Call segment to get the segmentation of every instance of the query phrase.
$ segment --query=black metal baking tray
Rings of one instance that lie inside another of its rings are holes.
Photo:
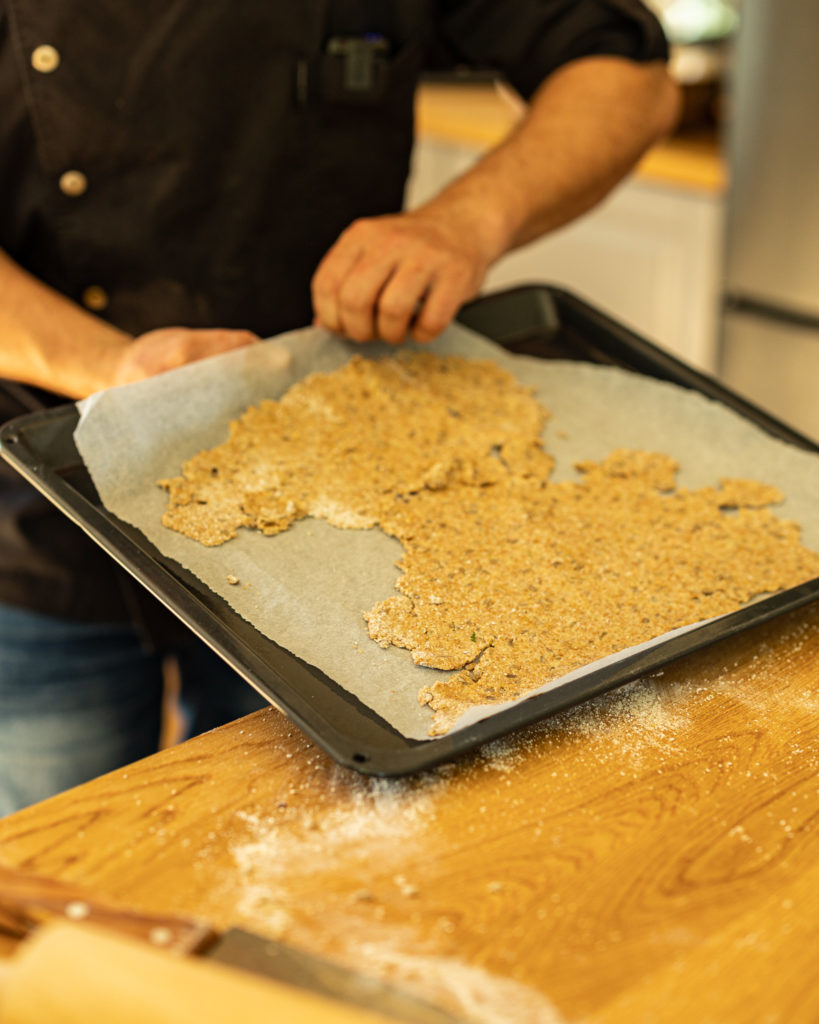
[[[73,403],[16,418],[0,429],[1,454],[272,703],[278,707],[338,762],[367,774],[395,776],[434,766],[521,727],[643,675],[679,657],[819,598],[819,578],[782,592],[626,658],[615,665],[593,670],[556,690],[532,698],[461,731],[428,741],[407,739],[328,676],[258,632],[187,570],[158,552],[141,533],[104,509],[72,440],[79,413]],[[459,320],[512,351],[548,358],[568,358],[621,366],[698,391],[726,404],[771,434],[801,448],[819,453],[819,446],[567,292],[545,285],[530,285],[482,297],[462,309]]]

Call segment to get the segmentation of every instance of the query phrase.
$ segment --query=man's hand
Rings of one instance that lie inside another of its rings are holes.
[[[125,347],[119,350],[111,370],[109,384],[114,385],[129,383],[147,378],[155,375],[210,356],[226,352],[257,342],[259,337],[250,331],[223,329],[193,329],[181,327],[166,327],[149,331],[137,337]]]
[[[409,334],[419,341],[429,341],[446,327],[462,303],[476,295],[490,265],[502,254],[559,227],[591,208],[630,170],[646,148],[674,127],[678,109],[678,91],[661,63],[637,64],[620,57],[596,56],[576,60],[552,73],[532,97],[528,113],[507,139],[423,207],[410,213],[357,220],[343,233],[320,263],[312,282],[315,322],[360,342],[379,338],[398,344]]]
[[[431,341],[447,326],[463,303],[477,294],[489,264],[497,254],[476,227],[479,210],[466,217],[464,209],[453,210],[425,208],[414,212],[357,220],[345,231],[320,263],[311,284],[316,323],[361,342],[379,338],[397,345],[409,335],[421,342]]]

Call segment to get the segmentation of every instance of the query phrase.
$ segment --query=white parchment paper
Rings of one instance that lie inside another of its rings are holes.
[[[385,346],[357,346],[323,330],[309,328],[175,370],[152,379],[100,393],[82,402],[75,440],[106,508],[143,532],[162,553],[185,566],[265,635],[325,672],[408,737],[425,739],[433,714],[416,702],[418,689],[449,673],[413,665],[409,652],[393,648],[384,651],[368,638],[362,613],[395,592],[401,544],[376,530],[342,531],[311,518],[272,538],[244,529],[237,538],[218,548],[207,548],[160,525],[167,498],[155,481],[179,474],[185,459],[226,439],[228,421],[262,398],[275,398],[309,372],[335,370],[356,353],[377,359],[395,351]],[[600,459],[619,446],[666,452],[680,461],[679,484],[692,487],[715,484],[721,476],[748,477],[779,486],[787,496],[778,513],[801,524],[805,545],[819,551],[819,457],[772,438],[735,413],[700,394],[617,368],[512,355],[475,333],[455,325],[432,344],[433,352],[493,359],[535,390],[551,415],[544,431],[545,446],[556,458],[555,479],[574,477],[573,463],[581,459]],[[500,705],[472,711],[458,723],[458,729],[500,709]],[[566,680],[555,680],[544,688],[553,689]]]

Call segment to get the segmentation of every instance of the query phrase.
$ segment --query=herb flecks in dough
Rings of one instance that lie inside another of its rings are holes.
[[[761,504],[783,499],[778,490],[750,481],[726,481],[724,487],[690,491],[674,487],[675,462],[666,455],[618,449],[601,463],[584,462],[582,480],[550,483],[542,479],[509,477],[486,489],[457,485],[444,492],[427,492],[382,518],[382,527],[399,538],[407,550],[397,586],[404,596],[382,601],[368,616],[370,635],[380,643],[407,647],[418,664],[462,671],[421,690],[420,700],[437,712],[431,734],[445,733],[468,707],[511,700],[581,666],[684,625],[734,610],[755,596],[787,587],[819,575],[819,556],[800,546],[798,525],[780,520]],[[478,658],[470,638],[472,630],[481,648]]]
[[[436,713],[429,734],[442,735],[468,707],[514,699],[578,667],[678,627],[735,609],[754,597],[819,576],[819,556],[802,547],[798,525],[776,518],[767,507],[783,498],[775,488],[748,480],[722,480],[719,487],[675,489],[676,462],[665,454],[619,449],[600,462],[582,462],[578,480],[551,483],[552,460],[538,439],[547,415],[530,392],[492,362],[405,353],[380,362],[357,357],[335,373],[310,375],[277,400],[261,403],[232,424],[229,441],[186,462],[181,477],[160,482],[170,493],[164,524],[208,545],[222,544],[244,526],[274,535],[307,515],[350,529],[378,526],[403,544],[398,592],[366,613],[369,634],[379,645],[407,648],[417,664],[456,672],[420,691],[419,699]]]

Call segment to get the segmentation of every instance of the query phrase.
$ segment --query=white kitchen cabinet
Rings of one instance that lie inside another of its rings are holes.
[[[484,290],[495,290],[523,283],[546,282],[563,286],[692,364],[711,372],[716,366],[723,213],[722,197],[716,193],[631,177],[595,209],[572,224],[501,259],[489,272]],[[416,146],[406,205],[415,207],[472,164],[481,151],[468,145],[421,138]]]

